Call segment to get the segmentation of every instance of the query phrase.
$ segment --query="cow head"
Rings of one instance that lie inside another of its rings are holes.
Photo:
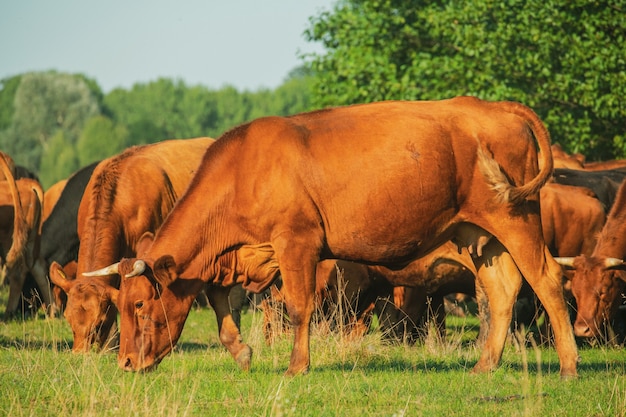
[[[200,291],[204,284],[200,279],[178,279],[174,259],[170,256],[163,256],[152,263],[134,259],[122,259],[118,265],[119,273],[122,277],[117,302],[120,313],[120,347],[118,357],[119,367],[129,371],[147,371],[155,368],[166,355],[172,350],[180,335],[196,294]]]
[[[620,295],[626,275],[625,276],[626,264],[620,259],[580,255],[574,258],[555,258],[560,264],[568,268],[573,268],[574,272],[571,281],[571,290],[576,300],[577,308],[577,316],[574,325],[575,336],[586,337],[600,337],[604,335],[604,329],[614,315],[621,299]]]
[[[72,329],[74,342],[72,350],[76,352],[88,352],[92,345],[97,344],[101,349],[109,346],[111,331],[116,320],[117,310],[113,304],[117,296],[117,290],[96,279],[79,277],[73,280],[69,279],[61,266],[54,261],[50,266],[49,275],[51,281],[65,292],[67,296],[67,302],[64,311],[64,315]]]

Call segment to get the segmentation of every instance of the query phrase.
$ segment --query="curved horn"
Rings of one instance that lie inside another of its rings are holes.
[[[104,276],[114,274],[119,274],[119,262],[114,264],[113,264],[104,268],[95,271],[87,272],[83,272],[82,276],[88,276],[92,277],[97,276]]]
[[[620,266],[625,262],[621,259],[615,258],[606,258],[604,262],[605,269],[606,268],[613,268],[619,266]]]
[[[556,262],[563,266],[566,266],[573,267],[574,259],[576,258],[572,257],[556,257],[554,258]]]
[[[141,274],[145,271],[145,266],[146,268],[145,262],[141,260],[136,260],[133,265],[133,270],[129,273],[125,275],[126,278],[135,277]]]

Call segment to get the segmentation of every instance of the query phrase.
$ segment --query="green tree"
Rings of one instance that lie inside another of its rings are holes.
[[[130,140],[133,144],[150,143],[166,139],[191,137],[206,135],[202,130],[203,122],[203,114],[206,110],[200,89],[189,89],[181,80],[173,81],[164,77],[154,82],[135,84],[130,91],[117,89],[105,96],[104,103],[106,110],[117,124],[127,126]]]
[[[622,103],[626,92],[626,3],[622,0],[606,1],[562,0],[512,0],[505,2],[486,0],[453,1],[343,0],[330,11],[315,17],[306,33],[309,40],[323,43],[326,53],[308,55],[308,65],[315,75],[312,100],[317,107],[392,99],[438,99],[461,95],[474,95],[486,99],[519,101],[532,107],[546,121],[554,140],[573,152],[582,152],[592,160],[626,156],[626,106]]]
[[[13,117],[15,96],[21,80],[21,75],[16,76],[0,80],[0,131],[7,129],[10,125]]]
[[[75,147],[66,138],[62,130],[58,130],[54,136],[50,139],[47,151],[42,158],[39,173],[39,178],[45,190],[59,180],[66,178],[78,169],[79,165]]]
[[[47,151],[51,139],[59,130],[63,131],[65,139],[71,144],[75,143],[87,119],[100,112],[100,107],[96,97],[84,77],[53,72],[42,73],[29,73],[21,76],[21,80],[15,94],[14,109],[11,122],[8,128],[4,130],[0,136],[0,147],[14,157],[17,162],[26,166],[38,173],[42,155]]]
[[[85,166],[93,162],[107,158],[120,152],[125,149],[128,145],[127,141],[128,135],[127,129],[123,126],[115,125],[112,120],[104,116],[96,116],[88,120],[77,142],[76,147],[77,156],[80,167]]]

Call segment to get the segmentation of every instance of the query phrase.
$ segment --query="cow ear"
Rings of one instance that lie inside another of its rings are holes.
[[[49,275],[51,282],[63,290],[66,294],[70,292],[71,289],[74,285],[76,281],[67,279],[67,276],[61,265],[54,261],[53,261],[50,267],[49,271]]]
[[[165,255],[156,260],[153,267],[153,273],[155,278],[163,287],[167,287],[173,283],[177,279],[176,264],[173,257],[169,255]]]
[[[106,285],[105,293],[109,300],[119,309],[119,307],[117,303],[119,291],[117,288],[110,286]]]
[[[135,250],[137,257],[141,258],[143,255],[152,244],[154,240],[154,232],[147,231],[140,237],[136,244]]]

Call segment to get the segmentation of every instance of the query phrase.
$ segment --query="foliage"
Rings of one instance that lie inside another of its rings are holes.
[[[43,155],[39,172],[44,173],[40,179],[44,189],[48,188],[58,180],[69,177],[72,173],[76,171],[79,166],[78,159],[76,153],[76,148],[67,140],[63,131],[59,130],[51,139],[49,143],[48,151]]]
[[[17,89],[21,81],[21,76],[20,75],[12,77],[6,79],[0,80],[0,131],[6,129],[10,126],[14,111],[14,100]]]
[[[485,99],[519,101],[532,107],[548,125],[554,140],[573,152],[580,152],[592,159],[606,159],[626,156],[626,106],[622,103],[626,92],[626,3],[622,0],[605,1],[563,0],[512,0],[504,2],[489,0],[453,1],[346,0],[338,2],[333,10],[315,17],[306,33],[310,41],[321,42],[327,53],[309,55],[308,65],[315,74],[312,99],[315,106],[331,106],[391,99],[438,99],[461,95],[475,95]]]
[[[180,80],[161,79],[148,83],[137,83],[130,90],[118,89],[104,95],[96,82],[80,74],[49,72],[24,74],[0,81],[0,149],[8,153],[19,163],[25,165],[38,174],[45,188],[93,161],[105,158],[117,153],[129,146],[151,143],[166,139],[206,136],[217,137],[230,128],[258,117],[269,115],[285,115],[310,110],[309,89],[310,79],[304,70],[294,70],[284,84],[275,90],[239,91],[229,85],[216,91],[200,86],[188,86]]]
[[[75,143],[87,119],[99,113],[99,105],[96,98],[83,78],[54,72],[23,74],[16,90],[14,98],[14,110],[10,126],[0,134],[0,148],[11,155],[17,163],[24,165],[33,171],[38,172],[42,155],[48,150],[50,140],[60,129],[69,143]]]
[[[127,130],[123,125],[115,125],[112,120],[104,116],[96,116],[88,120],[77,142],[76,147],[79,165],[81,167],[86,166],[94,162],[107,158],[124,150],[127,146],[128,135]]]

